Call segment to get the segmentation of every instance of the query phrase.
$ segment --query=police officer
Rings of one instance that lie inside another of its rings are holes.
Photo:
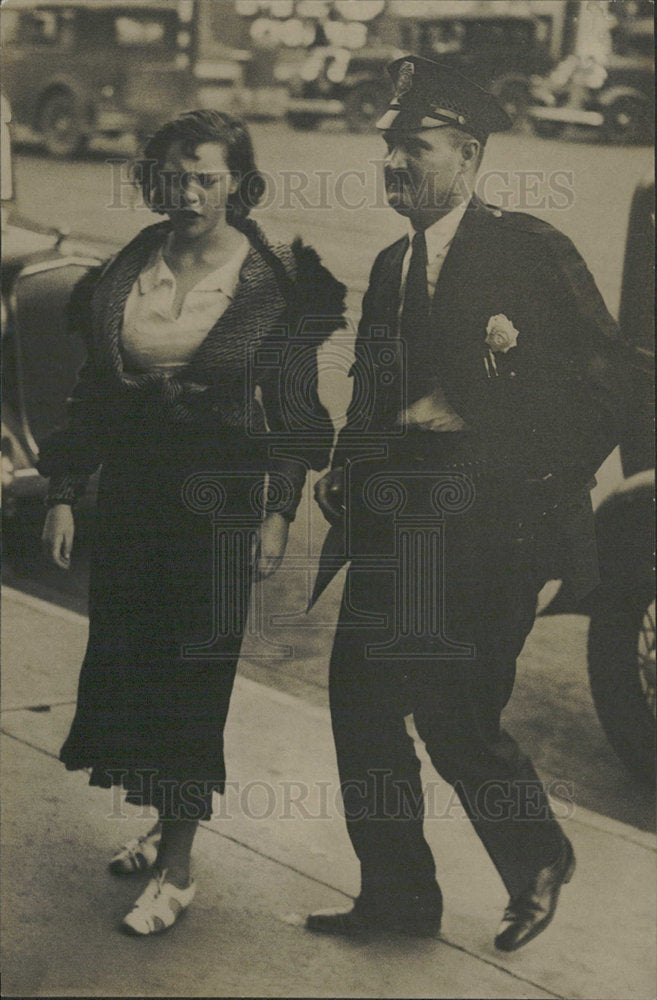
[[[530,942],[552,920],[562,885],[569,881],[575,867],[574,850],[553,815],[533,764],[499,723],[514,684],[516,660],[533,625],[539,590],[549,578],[560,578],[580,597],[598,583],[590,490],[595,471],[617,443],[623,408],[621,337],[581,257],[567,237],[534,216],[487,207],[473,192],[488,133],[508,127],[508,118],[492,96],[461,75],[430,60],[407,55],[389,66],[395,93],[378,126],[388,149],[384,169],[388,204],[408,220],[408,233],[376,256],[364,302],[357,340],[352,403],[329,472],[316,486],[316,498],[331,524],[315,593],[319,593],[341,562],[351,559],[330,664],[331,709],[347,828],[361,867],[361,890],[351,910],[311,913],[306,924],[312,931],[350,935],[383,930],[430,936],[439,933],[443,906],[434,860],[423,834],[423,801],[418,762],[404,719],[410,713],[438,773],[453,786],[511,897],[494,944],[507,952]]]

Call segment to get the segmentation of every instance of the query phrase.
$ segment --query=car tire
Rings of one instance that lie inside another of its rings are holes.
[[[50,155],[57,158],[71,158],[79,154],[84,150],[88,138],[78,103],[72,93],[61,91],[53,94],[46,99],[41,109],[39,117],[39,130],[45,148]]]
[[[603,135],[607,142],[618,144],[632,144],[649,141],[651,134],[652,112],[648,101],[629,95],[619,97],[604,109]]]
[[[349,132],[358,134],[373,131],[377,120],[385,109],[388,99],[388,95],[381,87],[374,83],[364,83],[353,88],[345,97],[345,122]]]
[[[655,603],[652,588],[641,602],[626,595],[602,602],[591,617],[588,641],[588,667],[591,690],[598,717],[610,743],[629,771],[641,781],[655,783]]]

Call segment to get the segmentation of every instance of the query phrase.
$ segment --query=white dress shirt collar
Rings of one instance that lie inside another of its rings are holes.
[[[427,245],[427,256],[429,260],[436,256],[444,253],[451,243],[465,213],[468,202],[463,201],[424,231]],[[409,221],[409,238],[411,242],[416,231]]]

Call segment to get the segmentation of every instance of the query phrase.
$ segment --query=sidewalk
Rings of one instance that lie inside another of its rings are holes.
[[[445,899],[443,937],[437,941],[391,939],[365,945],[312,935],[302,927],[308,910],[347,903],[358,890],[357,868],[339,812],[338,783],[327,711],[239,676],[226,732],[229,786],[213,820],[201,828],[195,846],[196,902],[169,935],[147,940],[124,937],[115,928],[144,883],[111,878],[105,862],[117,844],[143,830],[146,821],[109,791],[89,788],[84,773],[67,773],[56,757],[73,713],[78,670],[86,639],[86,622],[82,617],[6,588],[3,592],[3,979],[5,996],[135,996],[637,998],[655,997],[654,940],[655,919],[654,836],[578,808],[565,822],[579,861],[572,884],[564,888],[557,917],[549,929],[527,948],[509,957],[495,951],[491,941],[507,898],[498,877],[451,792],[423,760],[429,807],[426,832],[435,854]]]

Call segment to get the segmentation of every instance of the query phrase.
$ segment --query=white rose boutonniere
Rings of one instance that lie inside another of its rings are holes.
[[[487,334],[485,342],[492,352],[496,352],[507,353],[507,351],[516,346],[519,332],[514,326],[512,322],[503,313],[490,317],[486,329]]]
[[[488,377],[498,376],[498,372],[495,357],[495,353],[506,353],[517,344],[519,332],[514,326],[511,320],[503,314],[498,314],[491,317],[487,322],[485,343],[488,348],[488,356],[484,358],[484,363]]]

